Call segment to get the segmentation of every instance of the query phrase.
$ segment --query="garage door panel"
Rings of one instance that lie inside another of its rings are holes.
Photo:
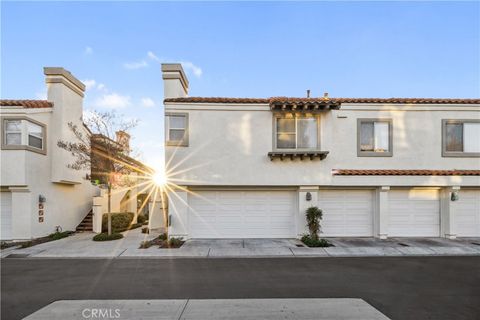
[[[247,216],[249,217],[245,217],[244,222],[245,220],[245,224],[250,226],[253,227],[260,225],[263,225],[269,222],[269,220],[268,216]]]
[[[414,215],[413,220],[418,224],[438,224],[438,219],[436,216],[432,215],[424,215],[426,216],[420,215]]]
[[[321,223],[323,236],[373,236],[373,194],[372,190],[320,190],[318,196],[318,206],[323,212],[323,217]]]
[[[189,233],[192,237],[201,238],[210,238],[217,237],[221,238],[258,237],[294,237],[295,192],[288,191],[199,191],[199,196],[207,195],[211,199],[217,199],[213,202],[205,206],[205,202],[198,202],[194,196],[189,196]],[[194,216],[197,212],[200,216],[207,214],[215,217],[207,222],[201,222]],[[203,210],[197,211],[197,205],[200,205]],[[204,227],[208,224],[208,228]]]
[[[353,223],[364,226],[368,226],[371,224],[365,222],[370,220],[371,217],[370,214],[350,214],[352,215],[348,215],[345,220],[348,223]]]
[[[0,217],[1,221],[0,240],[8,240],[12,239],[11,231],[12,229],[12,201],[11,192],[0,192]]]
[[[389,236],[407,237],[412,236],[422,237],[423,236],[436,237],[440,235],[440,209],[439,194],[438,190],[390,190],[389,195]]]
[[[459,200],[455,204],[455,213],[454,222],[455,228],[454,232],[456,233],[458,237],[480,237],[480,190],[460,190],[459,195]]]

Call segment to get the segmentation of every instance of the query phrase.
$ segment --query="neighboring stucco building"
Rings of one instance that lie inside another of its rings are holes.
[[[73,162],[72,155],[57,146],[57,141],[76,141],[68,125],[70,121],[86,134],[90,134],[83,124],[82,116],[85,86],[69,72],[62,68],[44,68],[47,87],[47,100],[1,100],[1,132],[2,136],[1,151],[1,231],[0,240],[28,239],[47,235],[55,231],[55,227],[59,226],[64,230],[74,230],[92,208],[92,198],[100,191],[88,181],[89,171],[68,169],[67,165]]]
[[[386,238],[402,236],[449,237],[480,237],[480,99],[366,98],[331,98],[327,95],[319,98],[230,98],[188,97],[188,81],[180,64],[163,64],[162,68],[165,94],[166,160],[170,182],[179,186],[169,193],[170,235],[191,238],[226,238],[297,237],[307,232],[304,214],[306,207],[317,206],[323,210],[322,236],[358,236]]]

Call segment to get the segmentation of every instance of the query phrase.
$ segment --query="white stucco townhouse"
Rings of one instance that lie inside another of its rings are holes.
[[[162,68],[164,83],[166,161],[171,190],[169,194],[170,235],[188,238],[255,238],[270,237],[287,238],[298,237],[307,231],[304,214],[306,207],[317,206],[323,210],[322,236],[389,237],[480,237],[480,99],[366,98],[292,98],[288,97],[254,98],[188,97],[188,79],[179,64],[163,64]]]
[[[55,227],[59,226],[64,230],[74,230],[91,209],[93,196],[100,191],[85,178],[89,172],[69,169],[67,165],[73,163],[72,155],[57,146],[58,140],[76,141],[68,125],[69,121],[84,130],[85,136],[89,134],[83,123],[82,117],[85,86],[69,72],[62,68],[44,68],[47,87],[47,100],[1,100],[0,106],[1,132],[1,168],[0,185],[1,223],[0,240],[29,239],[47,235],[55,231]]]

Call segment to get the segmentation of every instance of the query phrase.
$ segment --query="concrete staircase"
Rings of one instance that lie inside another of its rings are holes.
[[[89,212],[82,221],[76,228],[76,231],[79,232],[93,231],[93,210],[90,210]]]

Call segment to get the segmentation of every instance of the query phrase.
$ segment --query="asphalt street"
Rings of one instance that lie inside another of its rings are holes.
[[[20,319],[54,301],[64,299],[176,299],[285,298],[361,298],[392,319],[480,319],[480,257],[417,257],[339,258],[299,258],[193,259],[48,259],[8,258],[1,260],[1,319]]]

